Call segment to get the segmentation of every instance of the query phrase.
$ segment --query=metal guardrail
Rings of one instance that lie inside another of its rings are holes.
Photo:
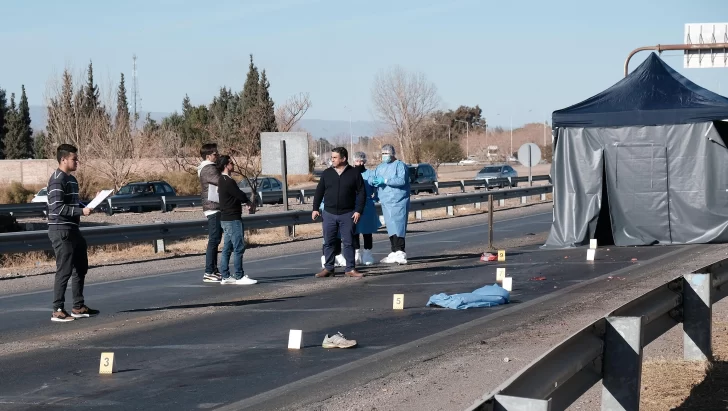
[[[601,380],[602,386],[601,410],[639,411],[643,348],[679,323],[683,324],[684,361],[706,360],[712,358],[712,305],[728,295],[728,258],[672,280],[633,300],[579,331],[540,357],[496,389],[476,402],[468,411],[564,410]]]
[[[163,240],[175,240],[193,236],[207,235],[207,220],[196,220],[192,221],[170,222],[134,225],[118,225],[98,227],[85,227],[80,229],[89,245],[100,245],[122,243],[152,241],[158,246],[163,246]],[[544,199],[546,194],[552,191],[552,185],[544,185],[517,189],[475,193],[457,194],[416,199],[411,200],[410,210],[420,219],[422,210],[446,207],[450,215],[454,206],[466,204],[475,204],[479,206],[481,202],[488,201],[488,196],[493,196],[493,199],[502,200],[521,197],[523,199],[533,195],[541,195]],[[245,229],[260,229],[320,223],[320,220],[311,221],[311,210],[299,210],[264,214],[246,215],[242,217]],[[52,249],[46,230],[31,231],[0,234],[0,253],[11,253],[48,250]],[[377,203],[377,210],[381,215],[381,208]]]
[[[156,196],[146,198],[142,197],[123,199],[108,199],[101,209],[111,216],[115,211],[136,210],[141,211],[142,207],[156,208],[163,212],[170,211],[176,207],[188,207],[201,206],[201,196]],[[439,189],[446,188],[460,188],[464,194],[466,187],[485,187],[485,180],[461,180],[459,181],[411,184],[411,193],[428,192],[439,194]],[[47,217],[47,205],[43,203],[27,203],[25,204],[0,204],[0,215],[9,215],[17,217]],[[274,191],[256,192],[256,199],[259,206],[268,203],[282,201],[282,190]],[[308,199],[313,197],[316,189],[306,189],[304,190],[290,190],[290,198],[297,198],[300,204],[306,203]],[[488,179],[489,186],[510,186],[510,183],[528,182],[528,177],[516,177],[508,179]],[[550,181],[550,177],[546,175],[532,177],[532,181]]]

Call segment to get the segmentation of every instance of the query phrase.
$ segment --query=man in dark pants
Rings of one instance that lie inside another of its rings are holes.
[[[221,174],[216,166],[216,162],[218,158],[218,150],[216,144],[209,143],[203,145],[200,150],[202,161],[198,167],[198,174],[201,186],[201,198],[203,207],[203,211],[208,221],[208,238],[206,256],[205,272],[203,275],[203,282],[221,282],[221,277],[217,264],[218,248],[222,238],[221,218],[219,201],[211,201],[209,198],[209,191],[217,192],[217,185]]]
[[[345,276],[360,278],[364,276],[355,269],[355,254],[353,246],[356,225],[365,207],[366,193],[364,183],[360,172],[348,164],[348,151],[342,147],[333,148],[331,157],[332,167],[326,169],[322,174],[315,192],[312,216],[314,220],[320,216],[319,210],[322,200],[324,201],[323,222],[325,263],[322,271],[316,274],[316,278],[334,276],[335,247],[337,240],[337,232],[340,235],[343,247],[343,254],[346,260]]]
[[[61,144],[57,149],[57,158],[59,166],[50,177],[47,187],[48,203],[48,235],[53,247],[56,259],[56,268],[52,322],[67,322],[72,321],[76,318],[82,318],[97,315],[99,311],[91,309],[85,305],[83,293],[85,277],[88,269],[87,244],[80,231],[79,227],[81,215],[88,216],[93,210],[79,205],[78,182],[70,173],[77,170],[79,160],[76,147],[68,144]],[[72,278],[73,307],[70,316],[65,310],[65,295],[68,281]]]

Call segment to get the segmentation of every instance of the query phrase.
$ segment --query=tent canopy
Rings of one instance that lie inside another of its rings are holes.
[[[710,121],[728,119],[728,98],[719,95],[697,85],[675,71],[653,52],[649,57],[629,75],[608,89],[584,101],[553,113],[553,123],[555,127],[601,127],[646,126],[700,123]]]

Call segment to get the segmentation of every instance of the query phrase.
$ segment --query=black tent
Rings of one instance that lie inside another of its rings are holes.
[[[585,244],[592,238],[598,238],[600,242],[626,245],[703,243],[728,240],[728,150],[724,140],[728,140],[728,125],[723,120],[728,119],[728,99],[696,85],[675,71],[653,53],[638,68],[612,87],[580,103],[553,113],[555,142],[552,175],[554,186],[554,221],[545,247],[562,248]]]

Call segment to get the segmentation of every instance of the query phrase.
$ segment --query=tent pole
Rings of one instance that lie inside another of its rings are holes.
[[[686,51],[691,50],[700,50],[723,49],[728,48],[728,43],[705,43],[703,44],[685,44],[665,45],[661,45],[641,47],[634,50],[629,54],[624,64],[624,76],[627,77],[628,73],[628,68],[630,60],[636,53],[643,51],[654,50],[660,52],[670,50],[682,50]]]

